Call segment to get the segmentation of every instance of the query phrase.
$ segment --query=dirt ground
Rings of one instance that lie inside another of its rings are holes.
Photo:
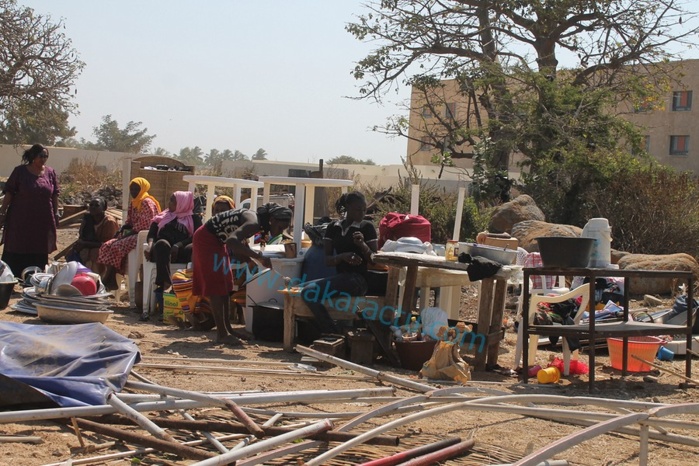
[[[196,332],[155,321],[139,323],[138,314],[123,303],[114,303],[114,314],[106,323],[109,328],[136,341],[144,360],[134,368],[139,374],[156,383],[175,388],[212,392],[253,390],[267,392],[304,390],[366,388],[391,385],[360,377],[358,373],[337,367],[319,369],[318,373],[269,370],[287,368],[296,363],[308,364],[299,353],[285,353],[281,344],[249,340],[241,347],[214,346],[214,332]],[[439,416],[422,419],[388,432],[401,438],[401,447],[374,447],[354,450],[354,454],[337,458],[326,464],[356,464],[408,448],[452,436],[475,439],[478,454],[438,463],[449,465],[509,463],[584,428],[565,422],[557,422],[493,410],[478,411],[456,410]],[[644,381],[645,374],[634,374],[622,379],[619,372],[611,368],[606,350],[600,350],[595,364],[597,382],[593,393],[588,392],[587,375],[565,377],[556,385],[521,384],[517,378],[493,372],[473,372],[469,386],[505,394],[558,395],[572,400],[589,397],[631,401],[675,404],[699,402],[699,389],[680,385],[682,379],[666,372],[656,372],[657,382]],[[124,450],[123,444],[89,455],[82,449],[73,429],[49,420],[0,425],[0,435],[29,435],[41,437],[38,444],[0,443],[0,465],[43,465]],[[638,465],[639,437],[629,433],[613,433],[595,437],[554,456],[573,465]],[[699,438],[696,430],[685,429],[672,431],[687,437],[694,446],[651,439],[649,449],[650,465],[699,465]],[[381,405],[364,399],[358,402],[328,404],[310,403],[285,406],[290,411],[336,412],[367,411]],[[514,317],[510,313],[505,338],[500,347],[499,365],[512,368],[516,336],[511,325]],[[464,288],[462,314],[464,319],[473,318],[477,305],[477,287]],[[150,454],[138,460],[139,464],[192,464],[193,461],[163,454]],[[243,373],[191,368],[206,362],[186,363],[191,358],[217,359],[210,363],[229,368],[248,368],[253,370]],[[31,324],[46,325],[35,317],[15,312],[9,308],[0,312],[0,319]],[[388,366],[377,360],[373,368],[384,373],[418,381],[416,372]],[[327,448],[323,446],[313,454],[286,459],[268,464],[301,464]],[[113,440],[105,436],[83,432],[85,444],[100,444]],[[667,368],[684,373],[685,357],[676,357],[673,361],[661,363]],[[216,409],[190,411],[194,417],[203,419],[221,415]],[[61,230],[59,250],[75,237],[75,230]],[[89,464],[125,465],[137,461],[127,458],[106,460]],[[538,360],[543,366],[559,349],[538,351]],[[618,413],[625,409],[589,407],[584,410]],[[398,388],[396,397],[415,396],[416,392]],[[677,415],[671,418],[693,421],[697,426],[697,416]],[[388,418],[377,418],[368,424],[374,426],[388,422]],[[145,367],[145,364],[172,364],[167,368]],[[699,364],[695,360],[692,371],[699,379]],[[434,387],[454,387],[449,382]],[[636,301],[631,306],[640,307],[643,303]],[[582,359],[587,362],[587,354],[583,353]],[[16,292],[12,302],[20,296]]]

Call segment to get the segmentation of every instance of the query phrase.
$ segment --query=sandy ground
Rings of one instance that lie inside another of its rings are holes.
[[[134,368],[141,375],[158,384],[182,389],[213,392],[222,391],[255,390],[266,392],[306,390],[384,387],[391,384],[364,379],[356,372],[336,367],[320,368],[318,372],[276,372],[302,362],[301,354],[284,352],[280,343],[249,340],[241,347],[214,346],[214,332],[195,332],[159,322],[139,322],[137,313],[120,303],[114,303],[114,314],[106,324],[109,328],[136,341],[144,360]],[[488,409],[480,411],[455,409],[439,416],[416,421],[388,432],[401,438],[401,446],[360,448],[326,464],[356,464],[414,446],[453,436],[475,439],[479,454],[439,463],[448,465],[508,463],[582,429],[578,426]],[[645,382],[642,374],[634,374],[622,380],[619,372],[611,368],[605,350],[600,350],[595,368],[598,381],[592,394],[588,393],[587,376],[570,376],[553,385],[522,385],[517,378],[492,372],[473,372],[470,387],[506,394],[558,395],[572,400],[587,397],[674,404],[699,402],[699,388],[680,388],[681,379],[668,373],[655,373],[659,383]],[[45,421],[0,425],[0,435],[29,435],[41,437],[38,444],[0,443],[0,465],[40,465],[93,456],[99,453],[86,454],[74,432],[63,424]],[[576,465],[638,465],[639,436],[628,433],[613,433],[599,436],[568,449],[555,457]],[[649,450],[651,465],[699,465],[699,446],[683,445],[662,440],[651,440]],[[327,404],[311,403],[275,407],[293,411],[332,412],[365,411],[381,405],[364,400],[356,402]],[[510,326],[500,349],[499,365],[512,368],[516,335]],[[141,458],[140,464],[192,464],[192,461],[165,454],[152,454]],[[8,310],[0,311],[0,319],[38,325],[47,325],[37,318]],[[211,364],[250,371],[243,373],[191,368],[206,363],[185,361],[192,358],[219,359]],[[381,364],[380,358],[372,367],[385,373],[417,381],[417,373]],[[477,302],[476,289],[464,289],[463,317],[472,316]],[[196,419],[231,418],[219,409],[191,410]],[[300,464],[328,448],[322,447],[309,455],[290,457],[270,464]],[[88,445],[105,443],[114,439],[84,431],[83,441]],[[663,365],[683,373],[684,357],[677,357]],[[132,463],[130,459],[113,459],[88,464],[126,465]],[[557,351],[538,351],[538,361],[544,365]],[[686,429],[672,431],[699,442],[697,431]],[[388,418],[376,418],[359,431],[388,422]],[[75,231],[62,230],[61,243],[73,239]],[[398,388],[395,396],[415,396],[416,392]],[[589,411],[618,412],[624,409],[588,407]],[[117,444],[99,454],[125,450],[126,446]],[[683,414],[671,417],[696,422],[698,417]],[[693,361],[693,372],[699,379],[699,363]],[[172,364],[158,369],[146,364]],[[434,386],[451,387],[456,385],[445,383]]]

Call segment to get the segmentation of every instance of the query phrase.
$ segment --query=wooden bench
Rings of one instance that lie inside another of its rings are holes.
[[[354,321],[358,313],[365,311],[369,319],[380,320],[385,306],[385,298],[378,296],[342,298],[336,299],[333,303],[327,302],[323,303],[327,308],[332,319],[339,321]],[[293,351],[296,331],[296,318],[314,318],[314,315],[303,300],[298,289],[280,290],[284,296],[284,320],[283,349],[289,352]],[[391,319],[387,312],[393,312],[392,308],[385,311],[384,319]]]

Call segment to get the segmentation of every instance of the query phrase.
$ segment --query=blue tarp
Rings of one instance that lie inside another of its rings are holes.
[[[0,382],[0,406],[22,405],[22,400],[16,399],[21,390],[16,389],[24,383],[44,395],[58,406],[69,407],[105,404],[108,393],[112,391],[119,392],[123,387],[132,368],[141,358],[136,343],[99,323],[91,323],[72,325],[30,325],[0,321],[0,373],[4,376]]]

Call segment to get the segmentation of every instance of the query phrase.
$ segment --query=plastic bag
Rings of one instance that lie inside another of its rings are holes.
[[[459,353],[458,345],[452,342],[439,341],[435,347],[432,357],[423,366],[419,373],[420,377],[442,380],[453,380],[465,384],[470,380],[470,367],[461,357]]]
[[[436,307],[427,307],[421,311],[420,315],[422,327],[422,334],[428,336],[434,340],[445,340],[445,334],[448,330],[449,326],[448,321],[448,316],[446,312],[440,308]]]

